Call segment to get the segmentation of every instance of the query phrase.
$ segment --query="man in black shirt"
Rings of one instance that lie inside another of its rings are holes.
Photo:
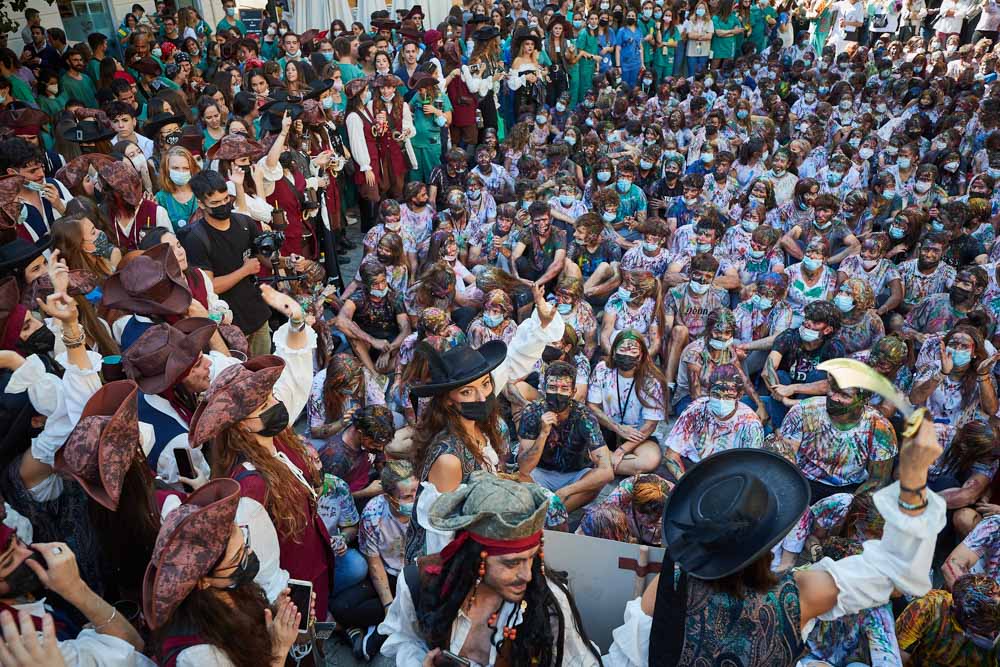
[[[270,312],[254,279],[262,266],[253,251],[253,241],[260,232],[255,222],[247,216],[231,212],[233,207],[225,179],[217,171],[205,170],[191,178],[190,185],[205,218],[187,228],[181,239],[191,265],[205,270],[211,278],[214,291],[228,302],[234,315],[234,322],[248,338],[250,357],[270,353],[271,345],[268,323]]]

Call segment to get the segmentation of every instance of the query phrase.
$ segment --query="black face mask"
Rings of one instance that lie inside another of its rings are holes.
[[[457,404],[460,415],[464,418],[479,422],[486,420],[493,410],[496,400],[494,395],[490,395],[485,401],[476,401],[460,402]]]
[[[638,365],[639,357],[625,354],[617,351],[614,355],[614,360],[615,364],[620,370],[627,371],[633,370]]]
[[[951,302],[957,305],[963,305],[971,302],[973,295],[971,291],[957,286],[952,286],[949,291]]]
[[[260,566],[260,562],[256,553],[252,552],[248,556],[245,561],[240,563],[237,568],[229,577],[231,583],[225,589],[232,590],[239,588],[244,585],[252,582],[259,572]]]
[[[563,350],[551,345],[546,345],[542,353],[542,360],[546,363],[551,363],[560,359],[563,355]]]
[[[280,433],[288,427],[289,419],[289,415],[284,404],[279,401],[273,406],[260,413],[259,417],[264,427],[256,434],[267,437],[272,437]]]
[[[385,254],[377,253],[377,258],[379,262],[386,266],[392,265],[393,257],[394,256]]]
[[[571,399],[571,397],[566,395],[552,392],[546,392],[545,399],[546,407],[553,412],[561,412],[569,407]]]
[[[226,202],[228,203],[218,205],[213,207],[206,207],[206,210],[209,215],[215,219],[220,220],[228,220],[232,214],[233,206],[232,202]]]
[[[45,354],[54,351],[55,335],[48,327],[44,325],[30,335],[27,340],[20,343],[20,347],[30,354]]]
[[[7,597],[19,597],[25,595],[36,593],[44,589],[44,586],[34,571],[28,566],[27,562],[29,559],[34,560],[45,568],[46,563],[43,557],[37,552],[32,552],[32,554],[19,565],[8,575],[4,579],[10,590]]]
[[[183,134],[179,131],[176,131],[169,134],[164,137],[164,143],[168,146],[174,146],[178,144]]]

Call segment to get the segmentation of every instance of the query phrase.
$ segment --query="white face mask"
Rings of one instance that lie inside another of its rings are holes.
[[[859,154],[862,159],[867,160],[874,156],[874,150],[869,147],[865,147],[858,150]]]
[[[918,193],[923,194],[929,191],[932,187],[932,183],[927,182],[923,181],[917,181],[913,186],[914,190]]]

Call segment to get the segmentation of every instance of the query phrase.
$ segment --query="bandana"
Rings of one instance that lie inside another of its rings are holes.
[[[17,304],[12,310],[7,320],[2,339],[0,339],[0,349],[7,350],[14,350],[19,342],[21,329],[28,314],[28,310],[22,304]]]
[[[480,545],[489,556],[498,556],[521,552],[533,548],[541,543],[543,532],[541,531],[517,540],[499,540],[488,538],[464,530],[457,533],[455,537],[442,551],[440,555],[440,562],[442,566],[451,560],[464,544],[470,540]],[[441,566],[431,566],[427,568],[429,574],[441,574]],[[443,590],[443,594],[447,592]]]
[[[887,336],[878,341],[873,347],[870,356],[870,361],[875,364],[881,361],[895,367],[903,363],[906,357],[908,351],[905,342],[901,339],[895,336]]]
[[[1000,607],[998,600],[1000,596],[1000,584],[987,575],[969,575],[956,582],[953,593],[953,608],[956,619],[965,631],[973,633],[982,637],[991,638],[997,634],[997,618],[995,614]]]
[[[432,334],[443,335],[450,322],[448,314],[442,309],[433,307],[424,309],[419,316],[417,330],[425,336]]]

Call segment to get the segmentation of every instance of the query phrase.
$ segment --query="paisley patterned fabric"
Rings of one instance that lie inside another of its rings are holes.
[[[743,600],[715,591],[708,583],[688,577],[688,603],[684,645],[679,666],[688,667],[792,667],[805,648],[799,631],[800,623],[799,592],[792,575],[788,573],[777,585],[765,594],[750,594]]]

